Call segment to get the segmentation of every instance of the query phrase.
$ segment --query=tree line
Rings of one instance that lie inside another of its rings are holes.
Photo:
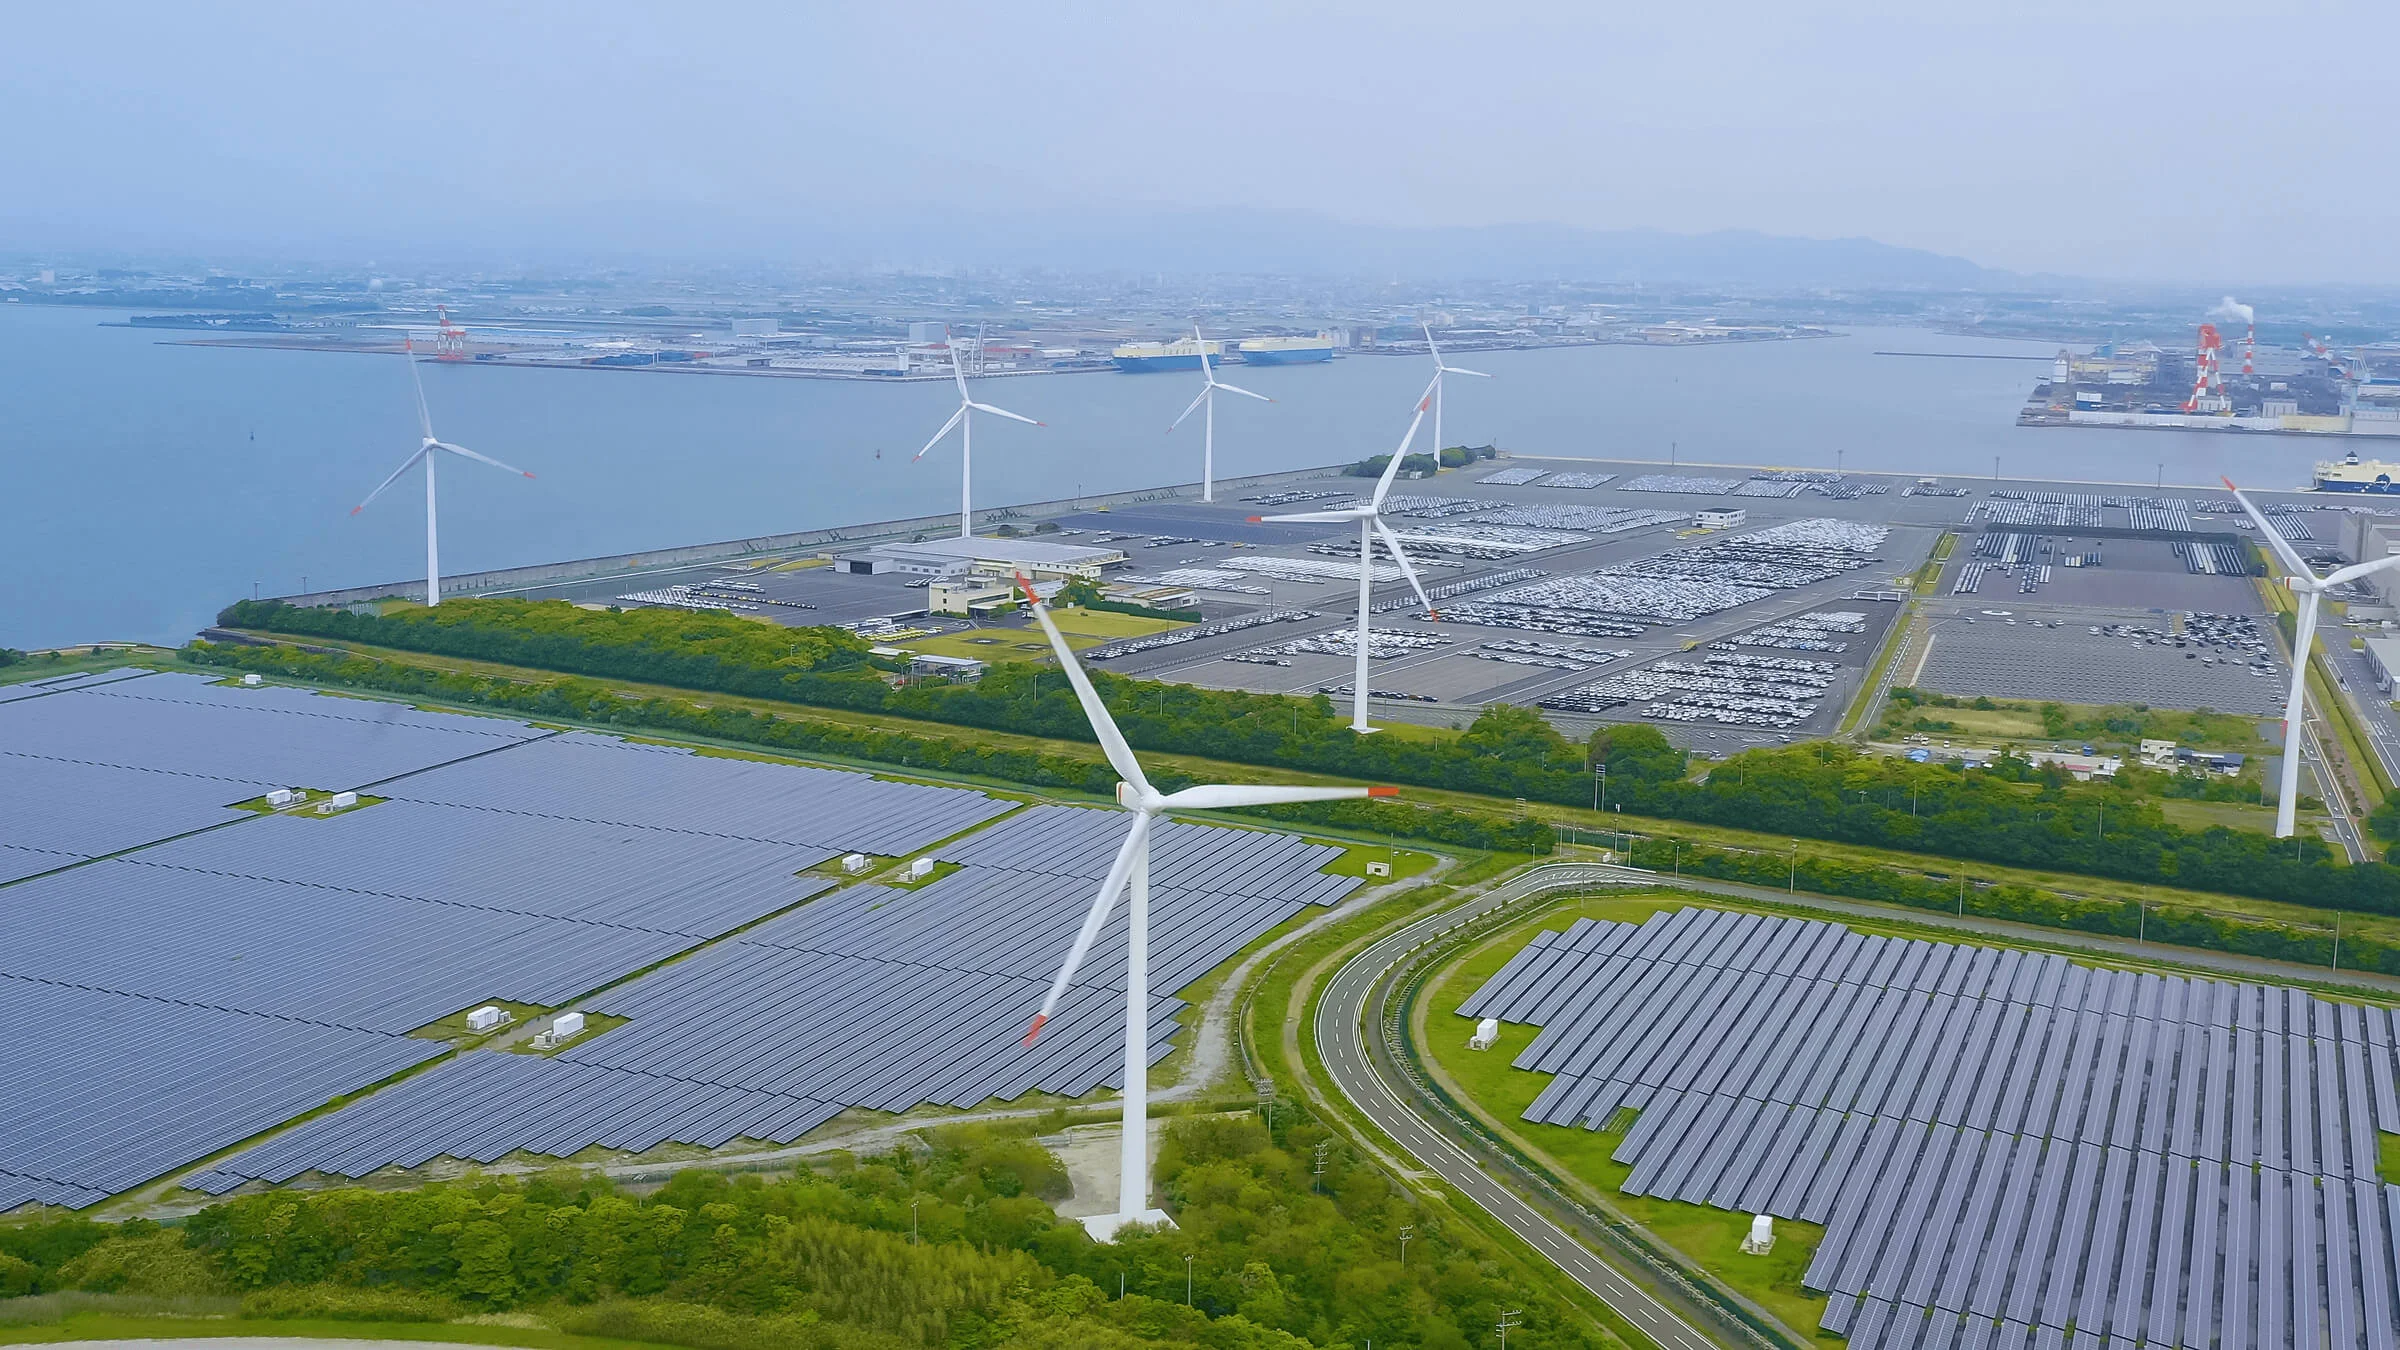
[[[1690,778],[1683,754],[1640,723],[1602,729],[1588,745],[1571,744],[1534,711],[1494,704],[1456,737],[1356,737],[1325,696],[1298,697],[1132,680],[1096,670],[1092,678],[1132,745],[1142,748],[1349,778],[1590,807],[1603,765],[1609,802],[1651,816],[2373,913],[2400,913],[2400,869],[2380,862],[2348,866],[2317,838],[2279,841],[2262,832],[2178,827],[2129,786],[2072,783],[2062,770],[2007,757],[1975,770],[1960,763],[1920,764],[1824,744],[1747,751]],[[399,607],[384,616],[242,601],[220,616],[224,625],[331,637],[604,677],[631,679],[1041,737],[1090,741],[1090,732],[1062,673],[1044,664],[999,663],[978,682],[886,680],[853,636],[839,629],[783,629],[723,614],[585,611],[561,602],[462,599],[432,610]]]
[[[1526,1313],[1510,1341],[1537,1350],[1621,1345],[1605,1331],[1516,1281],[1476,1232],[1416,1206],[1300,1107],[1282,1105],[1271,1129],[1253,1116],[1201,1116],[1170,1122],[1156,1179],[1177,1225],[1097,1245],[1048,1203],[1070,1193],[1062,1165],[1023,1128],[956,1126],[878,1157],[836,1154],[822,1167],[777,1179],[687,1170],[650,1195],[618,1190],[603,1176],[564,1168],[520,1179],[476,1179],[403,1191],[353,1189],[258,1193],[207,1206],[177,1227],[65,1220],[0,1228],[0,1295],[75,1289],[157,1296],[239,1295],[251,1317],[339,1317],[407,1322],[526,1310],[569,1332],[708,1347],[765,1346],[807,1350],[901,1350],[1188,1345],[1230,1350],[1379,1346],[1466,1350],[1508,1307]]]

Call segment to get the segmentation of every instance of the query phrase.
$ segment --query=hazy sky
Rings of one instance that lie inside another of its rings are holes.
[[[1389,225],[1518,223],[1871,237],[2021,270],[2199,282],[2400,281],[2400,4],[1963,0],[1873,4],[1740,0],[1657,4],[1149,4],[537,5],[113,4],[11,6],[0,71],[0,251],[98,245],[372,254],[402,241],[767,253],[811,223],[872,221],[922,206],[1009,211],[1172,205],[1294,208]]]

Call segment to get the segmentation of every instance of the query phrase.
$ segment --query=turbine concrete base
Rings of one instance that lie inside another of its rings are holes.
[[[1094,1241],[1104,1243],[1113,1242],[1119,1230],[1128,1225],[1145,1225],[1171,1228],[1175,1226],[1172,1219],[1162,1210],[1153,1208],[1136,1213],[1086,1216],[1079,1220]]]

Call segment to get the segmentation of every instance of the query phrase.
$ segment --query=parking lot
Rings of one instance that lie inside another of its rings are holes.
[[[1946,694],[2099,705],[2132,703],[2161,708],[2272,716],[2281,706],[2289,667],[2241,641],[2204,643],[2186,635],[2180,648],[2175,641],[2192,623],[2181,615],[2143,611],[2119,613],[2047,607],[2036,609],[1953,612],[1937,618],[1917,684]],[[2263,640],[2264,619],[2250,627]]]
[[[2118,496],[2083,485],[1765,470],[1525,458],[1398,484],[1388,506],[1443,620],[1432,624],[1379,548],[1374,589],[1378,719],[1462,726],[1491,701],[1540,707],[1569,736],[1611,720],[1652,719],[1677,740],[1710,749],[1827,732],[1863,682],[1917,569],[1945,529],[1960,542],[1923,609],[1933,639],[1915,679],[1952,693],[2252,711],[2272,705],[2274,680],[2182,650],[2103,641],[2083,631],[2106,616],[2169,631],[2180,612],[2256,612],[2253,581],[2196,564],[2176,530],[2241,541],[2235,521],[2194,488],[2173,497]],[[1341,507],[1369,488],[1365,480],[1330,476],[1204,505],[1185,497],[1059,516],[1040,538],[1123,549],[1128,561],[1108,577],[1189,590],[1203,625],[1095,649],[1094,658],[1118,674],[1287,694],[1348,689],[1357,535],[1344,526],[1251,524],[1249,515]],[[717,605],[776,623],[926,626],[922,581],[894,574],[854,575],[792,558],[685,568],[530,592],[594,603]],[[2320,542],[2342,538],[2341,504],[2296,496],[2306,512],[2281,516]],[[1739,527],[1700,532],[1692,513],[1732,505],[1748,513]],[[1987,608],[2057,619],[2057,630],[1983,617]],[[1733,656],[1820,663],[1832,670],[1756,668]],[[1968,567],[1981,565],[1977,587],[1954,594]]]

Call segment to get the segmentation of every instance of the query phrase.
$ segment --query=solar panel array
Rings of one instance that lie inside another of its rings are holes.
[[[13,1030],[0,1070],[0,1212],[31,1200],[80,1206],[175,1169],[448,1050],[405,1032],[493,998],[556,1007],[833,888],[806,870],[847,849],[900,852],[932,843],[1016,808],[978,792],[878,781],[865,775],[709,757],[587,736],[553,736],[521,723],[169,675],[147,675],[0,705],[0,818],[12,822],[0,854],[0,1022]],[[282,784],[373,788],[391,799],[334,817],[230,811],[225,805]],[[620,1116],[592,1122],[605,1138],[634,1137],[659,1106],[659,1080],[612,1074],[577,1099],[619,1101]],[[743,1120],[771,1133],[814,1113],[787,1100]]]
[[[0,882],[86,858],[99,857],[244,817],[230,807],[279,786],[350,790],[549,733],[509,720],[424,713],[399,704],[325,697],[273,686],[251,688],[215,683],[203,676],[169,673],[84,682],[64,692],[0,702],[0,819],[9,820],[9,844],[63,857],[0,856]]]
[[[2086,968],[2054,955],[1862,935],[1835,924],[1686,908],[1634,925],[1580,922],[1565,933],[1541,933],[1459,1009],[1544,1028],[1515,1065],[1556,1076],[1524,1113],[1527,1120],[1602,1128],[1626,1106],[1640,1111],[1614,1156],[1632,1168],[1623,1190],[1826,1225],[1803,1283],[1832,1297],[1822,1323],[1858,1348],[2067,1345],[2168,1345],[2392,1347],[2400,1336],[2400,1286],[2394,1268],[2400,1190],[2377,1179],[2378,1133],[2400,1131],[2392,1011],[2320,1000],[2294,989]]]
[[[585,733],[569,733],[499,755],[457,763],[379,789],[395,799],[474,807],[525,817],[556,817],[895,856],[991,820],[1013,806],[976,792],[875,779],[863,774],[697,754],[681,748],[638,744]]]
[[[915,890],[851,886],[638,979],[584,1005],[630,1022],[548,1059],[498,1067],[484,1061],[525,1056],[467,1055],[222,1163],[191,1183],[221,1193],[254,1178],[281,1181],[311,1171],[349,1176],[445,1156],[488,1162],[517,1151],[566,1156],[588,1146],[641,1149],[669,1139],[710,1148],[735,1137],[786,1142],[849,1106],[896,1112],[930,1102],[962,1107],[1035,1090],[1075,1097],[1121,1081],[1126,910],[1120,902],[1042,1038],[1032,1050],[1020,1043],[1122,837],[1128,818],[1118,811],[1043,806],[940,851],[962,869]],[[1161,823],[1154,832],[1151,945],[1153,1058],[1171,1053],[1180,989],[1307,904],[1331,904],[1361,883],[1318,871],[1341,851],[1277,833]]]

